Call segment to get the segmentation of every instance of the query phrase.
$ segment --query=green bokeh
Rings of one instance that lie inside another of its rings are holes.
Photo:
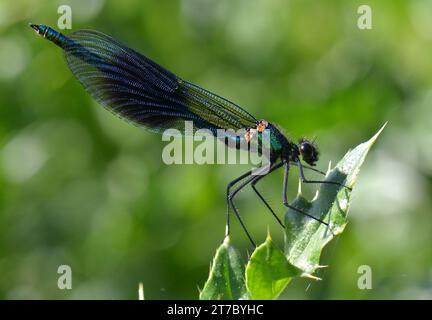
[[[118,119],[96,104],[73,77],[63,60],[61,50],[38,37],[27,26],[28,21],[57,26],[59,4],[71,4],[74,29],[93,28],[112,35],[151,58],[183,78],[209,89],[243,106],[257,117],[278,123],[294,139],[316,136],[322,153],[318,168],[326,169],[329,160],[336,162],[348,149],[369,138],[388,120],[388,125],[364,165],[355,190],[348,227],[336,244],[327,249],[323,263],[330,266],[318,274],[324,280],[318,283],[302,279],[293,281],[281,298],[358,299],[432,298],[432,212],[431,208],[432,166],[432,61],[431,1],[369,1],[373,16],[373,30],[359,30],[357,8],[365,1],[207,0],[156,1],[129,0],[125,1],[96,0],[54,1],[0,0],[0,298],[109,299],[137,299],[138,282],[144,283],[145,299],[199,298],[197,286],[202,287],[208,275],[209,264],[224,235],[226,183],[247,169],[243,166],[221,165],[187,165],[167,166],[160,160],[163,147],[160,136],[141,130]],[[269,225],[275,244],[283,245],[282,232],[252,191],[248,188],[239,196],[237,205],[256,241],[263,242]],[[280,215],[284,212],[281,202],[281,172],[263,180],[260,188]],[[59,290],[57,268],[64,264],[71,265],[73,273],[73,290]],[[368,264],[373,270],[373,290],[358,290],[358,268]],[[238,224],[234,222],[232,242],[246,254],[249,245]],[[292,169],[290,185],[291,200],[296,194],[298,174]],[[304,186],[305,194],[312,197],[316,187]]]

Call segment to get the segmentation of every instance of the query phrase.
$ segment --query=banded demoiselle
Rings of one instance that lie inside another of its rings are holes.
[[[73,32],[67,36],[45,25],[29,24],[38,34],[62,48],[68,65],[73,74],[88,92],[102,105],[122,118],[156,132],[161,133],[166,129],[175,128],[182,130],[184,121],[193,121],[194,127],[208,129],[215,134],[218,129],[244,129],[248,132],[261,132],[266,128],[270,133],[270,161],[265,175],[254,175],[252,169],[228,183],[226,197],[227,204],[226,227],[226,236],[230,235],[230,207],[235,214],[252,245],[256,246],[245,225],[234,203],[234,196],[246,186],[250,185],[280,225],[285,226],[268,203],[255,186],[263,177],[280,168],[284,167],[283,192],[283,205],[318,221],[327,226],[329,224],[320,219],[290,205],[287,198],[287,182],[291,163],[298,167],[302,183],[329,183],[344,186],[340,183],[306,179],[303,170],[305,168],[324,174],[323,172],[313,168],[318,160],[319,153],[315,143],[303,138],[296,144],[286,136],[273,124],[264,120],[259,120],[235,103],[180,78],[143,55],[124,45],[115,39],[101,32],[92,30],[80,30]],[[236,139],[248,139],[246,135],[236,137]],[[303,161],[311,166],[303,165]]]

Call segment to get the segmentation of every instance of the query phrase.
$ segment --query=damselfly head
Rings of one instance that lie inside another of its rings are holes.
[[[312,166],[315,166],[316,162],[318,161],[319,153],[318,149],[315,143],[308,140],[304,138],[301,138],[299,142],[299,150],[303,160],[307,163]]]

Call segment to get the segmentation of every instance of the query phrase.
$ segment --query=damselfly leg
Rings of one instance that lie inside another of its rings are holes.
[[[284,165],[284,169],[283,190],[283,202],[284,206],[285,206],[306,216],[323,224],[329,227],[329,224],[318,218],[305,212],[304,211],[293,206],[288,203],[287,194],[287,187],[288,183],[289,171],[290,166],[289,162],[285,162]],[[298,167],[301,168],[301,165]]]
[[[230,182],[227,186],[226,193],[227,206],[226,221],[226,227],[225,236],[229,236],[230,232],[230,192],[232,187],[240,181],[246,178],[247,177],[251,176],[252,172],[253,171],[248,171]],[[243,221],[242,221],[240,217],[239,220],[244,229],[245,229]],[[248,234],[247,230],[244,231]]]
[[[347,189],[352,192],[352,188],[345,185],[341,183],[334,181],[314,180],[308,180],[305,176],[303,170],[304,166],[302,165],[300,161],[297,161],[297,166],[299,169],[300,177],[303,183],[310,184],[331,184],[346,188]]]
[[[234,198],[238,192],[248,185],[250,184],[252,188],[279,224],[284,228],[286,227],[281,220],[276,214],[269,204],[258,190],[256,184],[263,178],[272,172],[284,166],[283,199],[283,204],[287,207],[321,223],[327,226],[330,226],[326,222],[299,209],[289,204],[287,197],[287,187],[289,171],[289,165],[292,164],[301,168],[309,169],[324,175],[325,173],[317,169],[306,166],[299,167],[298,163],[288,162],[280,162],[272,166],[270,170],[267,168],[262,171],[267,170],[269,171],[263,175],[254,175],[252,170],[247,172],[230,182],[227,186],[227,194],[226,192],[227,200],[226,235],[227,237],[230,232],[230,208],[232,208],[243,229],[252,245],[256,247],[255,243],[247,229],[234,203]],[[232,189],[235,185],[246,178],[246,180],[234,189]]]
[[[258,176],[251,182],[251,186],[252,188],[271,213],[280,225],[284,228],[286,227],[265,199],[261,194],[256,187],[256,184],[265,176]],[[283,161],[272,167],[272,169],[268,172],[270,173],[283,166]]]
[[[301,166],[305,169],[307,169],[313,171],[325,176],[326,174],[326,173],[320,170],[309,166],[303,165]],[[290,161],[290,164],[298,167],[298,166],[297,162],[294,161]]]
[[[256,179],[264,176],[278,168],[272,167],[274,168],[269,169],[270,164],[267,165],[255,170],[251,170],[243,174],[239,177],[230,182],[227,187],[227,215],[226,232],[226,236],[228,236],[230,231],[230,207],[232,208],[235,214],[248,238],[254,247],[256,247],[256,245],[249,233],[238,211],[233,202],[234,196],[242,189],[246,186],[251,183]],[[232,187],[244,179],[247,179],[244,181],[232,191],[231,190]]]

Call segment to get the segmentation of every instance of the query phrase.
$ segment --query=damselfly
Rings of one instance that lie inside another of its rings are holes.
[[[230,208],[232,209],[253,246],[256,246],[234,204],[234,198],[245,186],[250,185],[261,200],[283,228],[285,226],[268,203],[255,186],[263,177],[280,168],[284,167],[283,192],[283,205],[328,226],[328,224],[320,219],[290,205],[287,198],[287,182],[291,163],[298,167],[302,183],[326,183],[344,186],[336,182],[309,180],[304,176],[303,167],[323,174],[323,172],[302,164],[301,160],[314,167],[320,154],[314,142],[302,139],[296,144],[288,138],[273,124],[264,120],[259,120],[242,108],[226,99],[180,78],[151,60],[107,35],[94,30],[78,30],[66,36],[45,25],[29,24],[37,33],[62,48],[69,68],[82,85],[97,101],[112,112],[133,123],[159,133],[171,128],[182,130],[184,121],[192,121],[196,129],[206,128],[216,135],[217,129],[246,129],[245,136],[236,136],[236,140],[249,139],[252,133],[260,135],[264,130],[270,131],[270,159],[264,175],[256,175],[252,169],[228,183],[226,194],[227,207],[226,224],[226,236],[230,234]]]

